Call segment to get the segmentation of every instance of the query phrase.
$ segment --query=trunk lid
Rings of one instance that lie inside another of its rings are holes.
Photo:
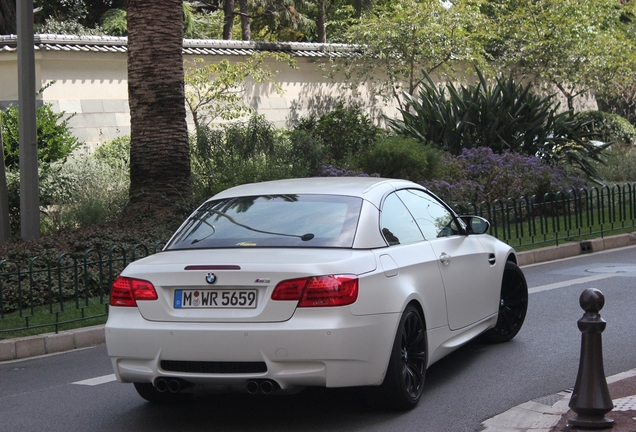
[[[314,276],[337,274],[351,274],[358,275],[374,271],[376,267],[375,258],[371,251],[344,249],[217,249],[162,252],[132,263],[123,271],[122,276],[147,280],[153,284],[158,294],[158,301],[137,301],[140,313],[147,320],[169,322],[278,322],[289,320],[296,309],[297,301],[271,301],[271,295],[276,285],[283,280]]]

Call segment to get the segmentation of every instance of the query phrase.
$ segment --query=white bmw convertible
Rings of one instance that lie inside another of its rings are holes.
[[[507,342],[519,332],[526,315],[529,292],[513,248],[486,233],[490,223],[477,216],[458,216],[445,203],[418,184],[402,180],[352,177],[294,179],[243,185],[221,192],[201,205],[179,228],[161,252],[129,264],[112,286],[106,334],[107,347],[118,381],[133,384],[142,398],[155,402],[166,402],[209,391],[240,391],[257,394],[295,391],[306,386],[342,387],[365,386],[365,393],[396,409],[412,409],[422,397],[426,368],[477,336],[489,342]]]

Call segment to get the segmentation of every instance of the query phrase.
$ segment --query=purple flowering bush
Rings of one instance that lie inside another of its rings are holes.
[[[448,153],[443,154],[437,170],[440,174],[434,179],[417,181],[449,203],[457,204],[489,202],[496,200],[505,200],[510,197],[516,199],[535,195],[541,200],[546,193],[566,192],[586,187],[585,181],[568,173],[563,166],[551,166],[539,158],[508,151],[496,155],[488,146],[470,149],[464,149],[460,155],[455,157]],[[368,176],[381,177],[378,173],[370,174],[359,171],[335,167],[331,165],[322,165],[317,176],[324,177]]]
[[[449,202],[456,203],[479,203],[483,201],[505,200],[510,197],[517,199],[523,196],[530,197],[534,195],[541,197],[545,194],[579,189],[585,187],[585,183],[582,179],[569,175],[562,166],[549,166],[539,158],[508,151],[496,155],[488,146],[470,149],[464,149],[460,155],[455,157],[447,153],[443,157],[441,165],[443,173],[438,179],[418,182]]]
[[[376,173],[372,174],[368,174],[363,172],[358,172],[353,170],[335,167],[331,165],[322,165],[317,175],[319,177],[381,177]]]

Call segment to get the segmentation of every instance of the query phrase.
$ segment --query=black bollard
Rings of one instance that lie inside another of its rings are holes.
[[[607,325],[598,312],[604,307],[604,295],[598,289],[588,288],[581,294],[579,302],[581,307],[585,312],[582,318],[578,320],[578,327],[582,334],[581,350],[579,367],[576,381],[569,405],[570,409],[578,415],[568,420],[568,426],[590,429],[607,429],[613,427],[614,420],[604,416],[613,409],[613,403],[609,393],[603,365],[602,342],[602,333]]]

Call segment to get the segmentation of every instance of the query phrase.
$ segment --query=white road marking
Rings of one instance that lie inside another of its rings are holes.
[[[592,282],[616,276],[616,274],[599,274],[595,275],[566,281],[531,288],[528,290],[529,294],[544,291],[551,290],[574,285]]]
[[[107,383],[109,382],[116,381],[116,379],[115,374],[109,374],[111,375],[107,375],[80,381],[71,384],[80,385],[94,386]]]

